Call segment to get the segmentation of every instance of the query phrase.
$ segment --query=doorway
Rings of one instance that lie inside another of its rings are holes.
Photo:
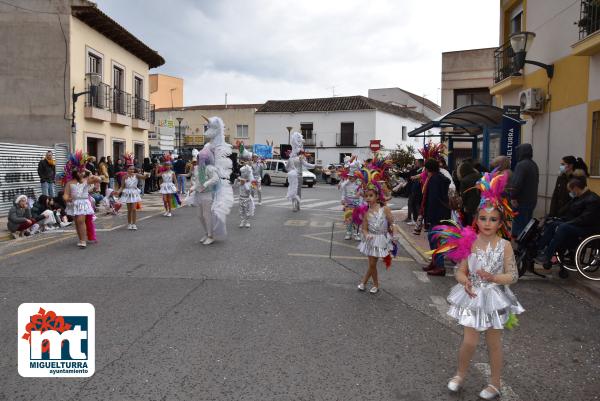
[[[134,143],[134,158],[137,159],[139,165],[141,165],[143,161],[145,154],[144,150],[145,146],[144,144],[140,144],[136,143],[135,145]]]
[[[116,162],[119,158],[123,160],[123,157],[125,153],[125,143],[122,141],[113,141],[113,160]]]
[[[104,140],[100,138],[88,137],[86,139],[86,151],[89,156],[94,156],[98,161],[104,154]]]
[[[356,146],[355,140],[354,129],[354,122],[342,122],[341,125],[340,146]]]

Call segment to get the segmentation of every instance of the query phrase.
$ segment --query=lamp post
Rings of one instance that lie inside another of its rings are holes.
[[[545,69],[547,74],[547,77],[551,79],[554,73],[554,64],[546,64],[536,61],[526,59],[526,54],[529,50],[536,35],[532,32],[519,32],[510,36],[509,40],[512,48],[515,54],[515,66],[518,71],[523,68],[525,64],[530,64],[538,66]],[[516,73],[512,75],[520,75],[520,73]]]
[[[290,140],[291,130],[294,128],[290,126],[286,127],[286,128],[288,131],[288,143],[286,144],[290,144]]]
[[[178,155],[182,154],[181,153],[181,124],[183,120],[183,118],[181,117],[177,117],[176,119],[178,122],[178,138],[177,136],[178,142],[177,140],[178,146]]]

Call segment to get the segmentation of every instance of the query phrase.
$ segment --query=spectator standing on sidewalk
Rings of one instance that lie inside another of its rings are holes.
[[[101,180],[100,183],[100,192],[102,196],[105,196],[106,192],[106,190],[110,182],[110,178],[108,168],[108,164],[105,157],[101,157],[98,168],[98,174]]]
[[[532,217],[537,202],[539,179],[539,169],[536,163],[532,160],[533,154],[532,144],[527,143],[523,143],[516,148],[518,157],[518,162],[511,178],[510,187],[511,202],[515,212],[518,213],[513,222],[512,229],[512,234],[513,238],[517,238]]]
[[[423,190],[424,220],[425,226],[428,230],[432,227],[442,224],[441,221],[450,219],[451,215],[451,211],[449,207],[449,200],[448,193],[450,184],[450,180],[444,174],[440,173],[440,165],[438,161],[434,159],[428,159],[425,164],[425,168],[427,172],[427,180]],[[442,254],[432,258],[431,264],[424,268],[428,275],[441,276],[445,276],[444,258]],[[437,248],[437,244],[433,237],[432,233],[428,231],[428,241],[432,250]]]
[[[150,179],[152,171],[153,171],[153,167],[148,157],[144,158],[144,159],[142,167],[143,173],[143,174],[148,178],[144,180],[144,193],[147,194],[151,193],[151,179]]]
[[[109,178],[109,188],[114,189],[115,185],[115,167],[113,162],[111,156],[107,156],[106,163],[107,161],[107,167]]]
[[[118,174],[118,173],[125,172],[125,169],[123,164],[123,160],[120,158],[118,158],[115,164],[114,170],[114,174],[116,179],[116,188],[120,187],[121,183],[121,178],[122,174]]]
[[[415,159],[415,163],[412,169],[407,173],[406,179],[408,182],[408,195],[407,208],[408,210],[407,217],[404,222],[410,225],[415,225],[419,214],[420,206],[422,199],[421,179],[420,174],[423,168],[423,159]]]
[[[185,194],[186,170],[186,164],[183,159],[182,155],[179,155],[176,162],[173,165],[173,169],[177,179],[177,189],[179,194]]]
[[[54,197],[55,195],[54,190],[54,186],[56,171],[56,167],[55,162],[52,151],[47,151],[45,158],[41,160],[38,164],[38,176],[40,177],[41,187],[42,194],[47,196]]]
[[[97,171],[96,158],[93,156],[89,156],[88,160],[86,164],[86,169],[90,171],[92,175],[97,175]]]
[[[474,188],[476,183],[481,178],[482,174],[475,169],[470,161],[463,161],[458,168],[457,173],[457,177],[459,181],[459,192],[462,202],[462,209],[463,219],[462,224],[465,226],[469,226],[473,223],[473,218],[478,209],[480,200],[480,191],[476,188]]]

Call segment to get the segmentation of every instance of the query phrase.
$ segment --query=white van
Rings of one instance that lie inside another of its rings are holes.
[[[282,184],[286,187],[288,185],[286,164],[287,160],[279,159],[268,159],[264,161],[265,165],[263,171],[262,184],[266,185],[277,184]],[[303,177],[302,184],[312,188],[316,182],[316,176],[311,172],[303,168],[302,175]]]

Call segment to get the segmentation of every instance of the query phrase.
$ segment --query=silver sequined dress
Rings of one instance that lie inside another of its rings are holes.
[[[135,203],[143,201],[140,195],[141,191],[138,187],[138,178],[135,176],[125,176],[125,187],[122,192],[120,199],[120,202],[125,203]]]
[[[371,236],[370,239],[362,237],[358,247],[360,252],[367,256],[381,257],[382,258],[387,256],[393,249],[392,238],[388,230],[388,222],[382,206],[376,213],[368,212],[368,231]]]
[[[160,186],[160,193],[163,194],[173,194],[177,192],[177,188],[172,179],[172,172],[167,172],[169,173],[163,173],[161,176],[162,182]]]
[[[80,182],[82,183],[77,182],[69,184],[70,188],[72,201],[66,205],[66,210],[67,214],[72,216],[83,215],[93,215],[94,213],[91,202],[89,198],[89,190],[91,186],[87,184],[87,181]]]
[[[476,297],[472,298],[467,294],[462,284],[455,285],[451,290],[447,299],[450,304],[448,315],[457,320],[460,325],[473,328],[479,331],[484,331],[491,328],[496,329],[503,329],[509,317],[509,313],[519,314],[525,311],[507,285],[501,285],[482,280],[476,273],[477,270],[482,269],[495,275],[504,273],[504,258],[505,240],[500,240],[494,248],[489,243],[485,251],[478,248],[468,256],[468,272]]]

